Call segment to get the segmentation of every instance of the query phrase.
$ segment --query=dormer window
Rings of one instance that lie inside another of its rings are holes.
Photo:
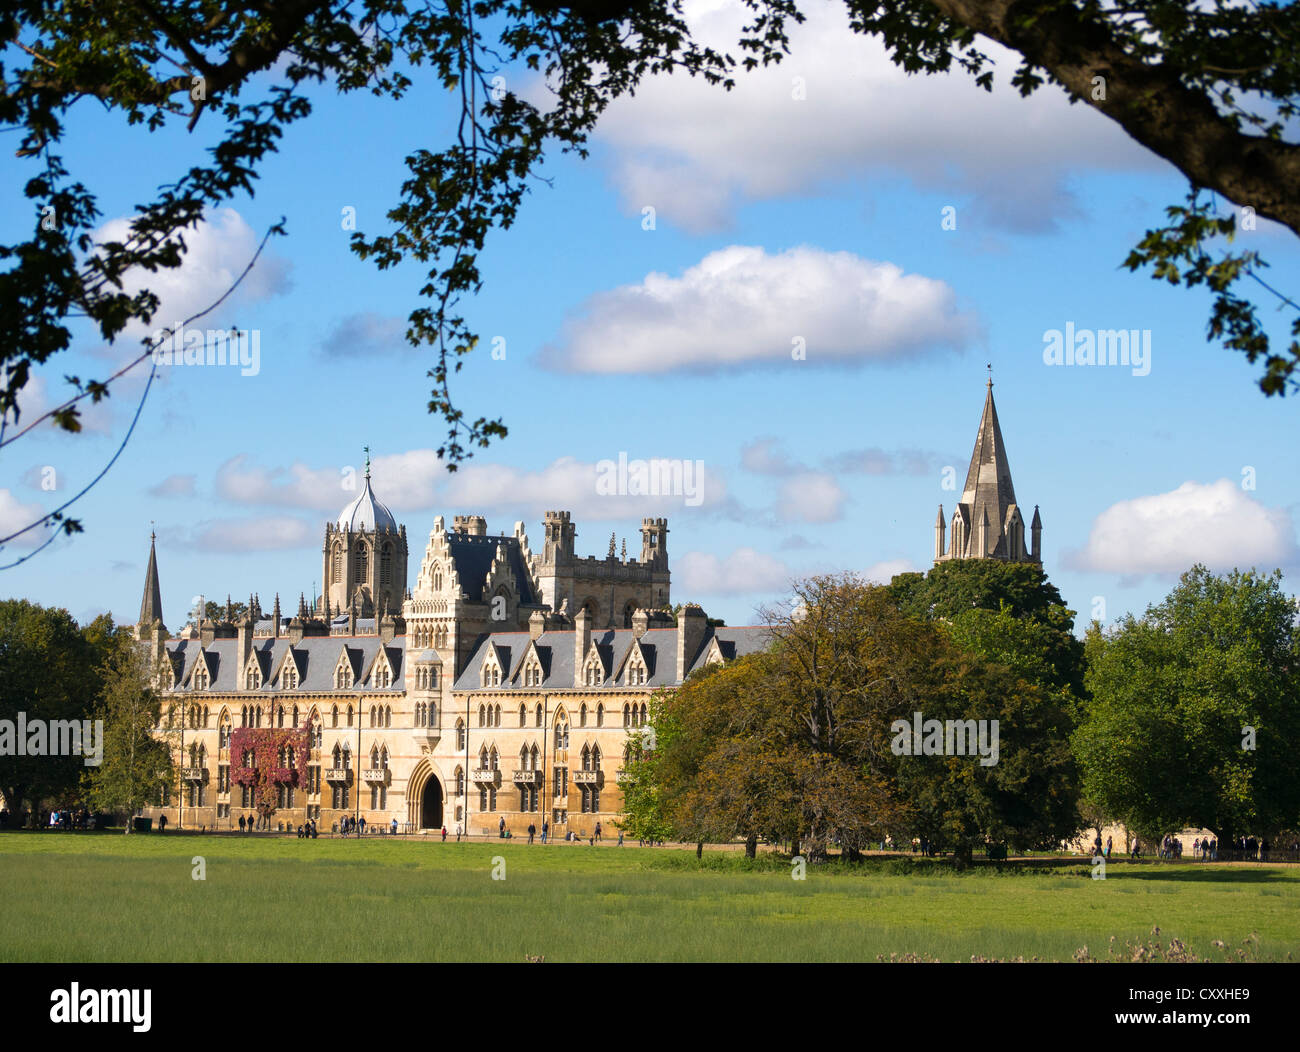
[[[194,690],[207,690],[210,685],[210,680],[208,671],[206,665],[201,662],[195,668],[192,679],[192,686]]]
[[[255,660],[250,662],[246,670],[246,689],[251,690],[259,689],[262,685],[262,675],[260,667]]]
[[[283,668],[280,679],[282,689],[297,689],[298,685],[298,672],[296,666],[290,662]]]
[[[335,689],[351,689],[353,686],[353,671],[351,665],[344,656],[336,667],[334,681]]]

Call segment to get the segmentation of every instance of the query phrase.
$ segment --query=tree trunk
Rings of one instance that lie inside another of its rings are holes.
[[[745,846],[745,856],[750,859],[756,858],[757,836],[752,834],[746,839]]]
[[[702,859],[704,844],[703,840],[702,841],[697,842],[697,859]]]
[[[964,870],[972,865],[972,849],[970,844],[966,843],[961,843],[954,846],[952,854],[953,864],[955,869]]]
[[[791,839],[791,856],[792,858],[799,855],[800,851],[800,838],[794,835]]]

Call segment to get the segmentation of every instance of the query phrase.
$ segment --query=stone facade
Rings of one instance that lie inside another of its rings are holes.
[[[620,773],[656,690],[678,686],[693,669],[767,646],[766,629],[711,627],[701,608],[688,604],[675,619],[668,611],[670,580],[664,519],[643,519],[641,557],[584,557],[574,554],[575,529],[567,511],[546,512],[541,550],[534,554],[521,522],[507,535],[490,535],[480,515],[435,519],[414,586],[399,603],[393,602],[393,574],[405,586],[406,534],[372,492],[368,470],[364,491],[324,532],[325,593],[311,609],[301,597],[296,617],[282,617],[278,595],[269,617],[253,595],[246,616],[193,625],[169,640],[158,616],[161,604],[156,558],[152,550],[137,636],[159,655],[165,734],[178,756],[179,780],[165,800],[143,812],[189,828],[231,828],[254,813],[255,801],[232,775],[231,736],[238,728],[302,730],[309,749],[305,785],[280,789],[271,828],[315,818],[324,831],[348,815],[405,832],[441,830],[496,834],[502,823],[517,836],[547,820],[555,837],[593,835],[597,821],[610,836],[622,808]],[[381,570],[386,545],[390,560],[387,576]]]

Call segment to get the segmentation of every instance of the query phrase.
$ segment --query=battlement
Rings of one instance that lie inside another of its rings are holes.
[[[456,515],[453,520],[453,531],[470,536],[487,536],[487,527],[485,518],[481,516]]]
[[[642,519],[642,529],[658,527],[666,530],[667,526],[667,518],[651,518],[647,517]]]
[[[547,510],[544,514],[544,523],[560,522],[567,523],[571,521],[571,512],[562,510]]]

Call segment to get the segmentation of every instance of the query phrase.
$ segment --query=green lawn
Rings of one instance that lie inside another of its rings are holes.
[[[952,874],[943,865],[880,859],[847,870],[837,863],[808,867],[805,881],[792,880],[789,861],[772,855],[749,862],[736,852],[707,853],[701,864],[692,851],[553,845],[231,838],[226,836],[0,833],[0,883],[4,897],[0,961],[522,961],[531,954],[553,961],[848,961],[911,953],[946,960],[1018,957],[1069,960],[1081,946],[1104,958],[1110,943],[1141,942],[1158,925],[1162,942],[1178,937],[1198,956],[1222,960],[1214,939],[1236,948],[1253,932],[1259,935],[1258,960],[1300,959],[1300,867],[1111,862],[1105,880],[1090,880],[1086,863]],[[192,880],[193,856],[206,861],[206,880]],[[504,880],[493,879],[494,858],[505,859]]]

